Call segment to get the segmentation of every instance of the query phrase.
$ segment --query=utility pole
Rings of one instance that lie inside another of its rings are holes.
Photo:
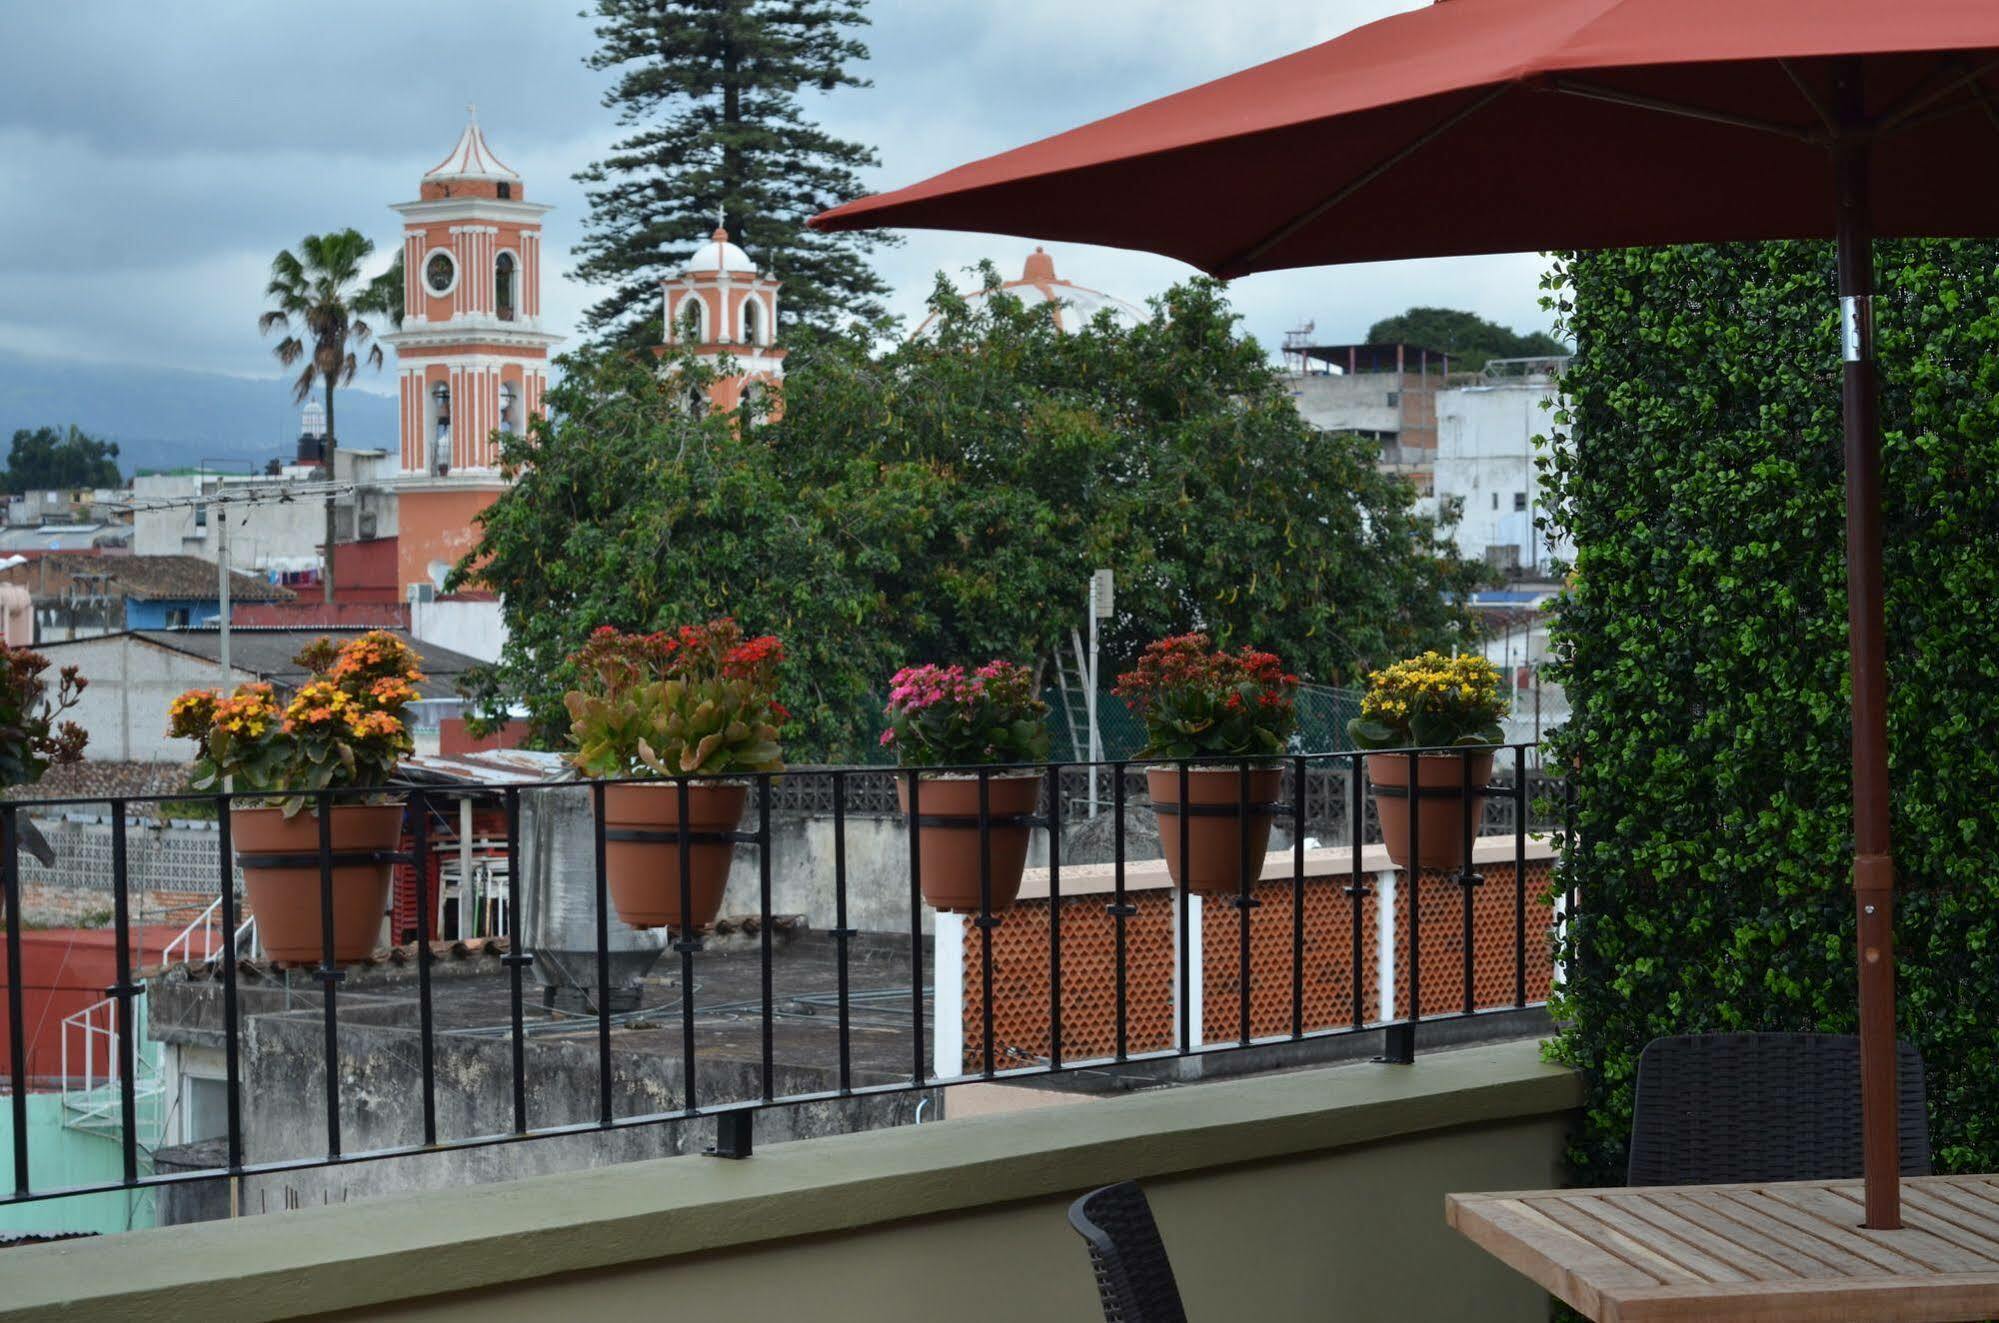
[[[232,575],[228,542],[227,503],[217,502],[215,509],[219,609],[218,624],[219,662],[222,686],[228,689],[231,666],[230,643],[231,609],[231,583]]]

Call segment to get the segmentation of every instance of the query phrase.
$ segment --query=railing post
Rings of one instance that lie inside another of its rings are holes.
[[[909,871],[911,994],[911,1010],[913,1033],[912,1084],[922,1086],[928,1075],[924,1026],[924,996],[920,833],[917,825],[920,812],[920,773],[912,767],[908,772],[907,795],[907,820]],[[932,970],[941,970],[942,944],[933,938]],[[942,999],[933,999],[933,1006],[941,1008]]]
[[[1061,810],[1059,768],[1052,763],[1046,770],[1047,817],[1049,838],[1049,894],[1048,898],[1050,933],[1050,1048],[1048,1060],[1052,1070],[1063,1069],[1063,1026],[1061,936],[1062,907],[1061,884],[1061,856],[1063,821]],[[1098,769],[1092,764],[1090,774],[1094,781]]]
[[[1303,1035],[1303,981],[1305,882],[1304,867],[1308,762],[1303,756],[1295,759],[1292,812],[1293,860],[1292,898],[1292,1038],[1297,1039]]]
[[[504,791],[506,846],[508,863],[507,908],[508,918],[507,953],[504,959],[509,981],[512,1109],[514,1134],[528,1131],[525,1083],[525,1038],[523,1018],[523,970],[532,965],[533,954],[522,949],[523,918],[520,906],[520,792],[517,786],[507,786]]]
[[[132,972],[126,828],[127,803],[122,799],[111,800],[113,860],[115,965],[116,981],[109,993],[114,999],[116,1033],[114,1037],[115,1062],[119,1077],[120,1143],[124,1180],[129,1186],[138,1180],[136,1085],[136,1029],[132,1000],[138,989],[132,984]]]
[[[697,1109],[697,1067],[695,1023],[695,977],[694,954],[703,948],[699,932],[693,921],[691,859],[690,784],[684,775],[676,780],[679,883],[681,922],[673,944],[680,957],[682,1046],[685,1110],[691,1114]]]
[[[760,1058],[761,1093],[765,1101],[772,1101],[774,1084],[774,1033],[772,899],[772,848],[771,815],[772,777],[768,772],[758,774],[758,809],[757,842],[759,857]],[[920,1000],[917,1033],[919,1055],[921,1048]],[[920,964],[918,960],[918,980],[920,998]]]
[[[1515,958],[1516,964],[1515,1001],[1516,1009],[1527,1006],[1526,988],[1526,846],[1529,810],[1527,745],[1523,744],[1515,748],[1515,840],[1514,863],[1515,889]]]
[[[1364,838],[1365,789],[1363,782],[1364,763],[1362,754],[1356,752],[1349,755],[1350,779],[1350,879],[1345,889],[1350,902],[1352,954],[1351,979],[1352,1007],[1352,1029],[1359,1030],[1364,1026],[1366,970],[1363,921],[1364,899],[1370,892],[1365,880],[1363,852]]]
[[[1467,747],[1460,752],[1461,767],[1460,810],[1462,861],[1457,880],[1462,892],[1462,1008],[1465,1015],[1472,1015],[1476,1008],[1475,967],[1475,892],[1485,879],[1475,871],[1473,857],[1476,840],[1482,829],[1482,822],[1474,820],[1474,762],[1471,748]]]
[[[611,1048],[608,900],[606,848],[606,784],[601,781],[593,781],[591,787],[593,799],[594,930],[597,995],[598,1121],[601,1127],[610,1127],[613,1117],[613,1082]]]
[[[844,1095],[852,1092],[850,979],[850,941],[858,932],[848,926],[848,891],[845,823],[846,819],[846,790],[845,773],[836,770],[832,774],[833,824],[835,860],[835,923],[831,934],[837,949],[837,989],[838,1021],[837,1026],[839,1091]]]
[[[989,769],[981,767],[978,772],[978,822],[980,913],[976,922],[980,936],[982,991],[982,1073],[987,1079],[995,1075],[995,1063],[992,930],[998,921],[992,913],[991,902]]]
[[[317,823],[321,913],[322,962],[317,974],[322,983],[327,1154],[328,1160],[337,1159],[341,1153],[337,1008],[337,986],[344,976],[335,958],[332,844],[332,795],[323,789],[315,797]]]
[[[441,879],[434,898],[429,880],[429,797],[423,790],[412,791],[408,809],[414,825],[414,870],[417,899],[417,955],[419,1002],[420,1059],[423,1141],[427,1147],[437,1143],[434,1047],[434,1016],[431,979],[433,900],[441,906]],[[461,878],[461,905],[469,899],[469,879]]]
[[[715,1145],[705,1151],[711,1156],[735,1160],[747,1159],[753,1155],[755,1111],[746,1108],[717,1113],[717,1136]]]
[[[227,1148],[232,1218],[240,1213],[240,1172],[243,1162],[240,1085],[240,1031],[236,937],[237,919],[232,837],[231,796],[225,792],[217,799],[219,884],[223,934],[222,949]]]
[[[1114,858],[1114,899],[1108,910],[1114,923],[1115,1057],[1120,1062],[1126,1061],[1129,1055],[1127,980],[1127,920],[1136,913],[1136,907],[1128,903],[1126,891],[1126,764],[1121,761],[1113,764]]]

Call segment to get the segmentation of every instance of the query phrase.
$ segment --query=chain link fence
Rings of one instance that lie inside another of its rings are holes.
[[[1300,686],[1297,701],[1298,724],[1288,751],[1294,755],[1346,751],[1353,747],[1347,733],[1348,722],[1359,714],[1360,691],[1309,685]],[[1088,760],[1087,717],[1082,694],[1051,687],[1043,695],[1049,707],[1052,761],[1077,762]],[[1145,744],[1144,726],[1123,700],[1107,690],[1099,694],[1097,717],[1104,761],[1118,761],[1135,757]]]

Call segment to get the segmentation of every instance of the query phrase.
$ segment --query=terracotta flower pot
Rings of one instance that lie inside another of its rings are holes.
[[[1186,815],[1187,860],[1181,859],[1180,768],[1167,766],[1147,768],[1148,791],[1158,817],[1161,847],[1171,878],[1195,894],[1233,894],[1241,890],[1244,835],[1246,831],[1251,881],[1259,876],[1266,856],[1272,823],[1271,807],[1281,794],[1282,769],[1273,767],[1252,767],[1249,772],[1246,822],[1238,810],[1242,800],[1241,771],[1235,766],[1194,767],[1187,770],[1187,794],[1192,806],[1218,809]]]
[[[1474,838],[1479,834],[1495,755],[1489,748],[1469,752],[1471,781],[1474,788],[1468,807],[1464,792],[1466,754],[1428,753],[1418,756],[1421,805],[1417,822],[1419,867],[1427,869],[1458,870],[1464,868],[1464,828],[1469,814]],[[1405,754],[1373,754],[1366,757],[1367,773],[1375,794],[1376,807],[1387,855],[1398,867],[1407,868],[1410,838],[1408,784],[1410,758]]]
[[[923,821],[917,827],[921,890],[926,903],[942,912],[979,914],[981,907],[979,808],[979,780],[975,777],[921,777],[918,808]],[[1004,824],[1002,820],[1033,815],[1038,805],[1041,776],[1033,773],[1022,775],[991,774],[987,781],[987,865],[990,912],[997,914],[1010,908],[1017,896],[1029,846],[1031,827],[1023,824]],[[899,803],[905,816],[909,810],[908,778],[897,778]]]
[[[248,905],[256,921],[258,940],[271,959],[294,964],[318,964],[325,955],[320,866],[313,860],[319,849],[318,811],[309,808],[287,819],[278,807],[242,807],[230,809],[231,842],[242,868]],[[401,842],[403,805],[354,803],[331,806],[333,957],[337,963],[366,959],[379,948],[394,863],[371,861],[365,855],[396,852]],[[289,856],[302,862],[265,865],[255,862],[258,856]]]
[[[735,848],[733,841],[698,838],[703,835],[734,832],[741,820],[748,793],[747,785],[696,781],[687,786],[688,830],[697,836],[688,843],[689,912],[683,917],[680,866],[678,783],[611,785],[605,789],[606,871],[609,893],[620,920],[633,927],[709,928],[719,914]]]

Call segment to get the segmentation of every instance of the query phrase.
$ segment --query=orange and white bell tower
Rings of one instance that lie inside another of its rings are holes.
[[[401,474],[398,484],[398,587],[406,597],[418,585],[436,586],[478,540],[474,518],[503,491],[496,433],[521,432],[542,409],[550,351],[562,338],[541,329],[542,218],[549,206],[525,200],[522,178],[493,154],[473,113],[451,154],[422,177],[418,200],[395,205],[404,220],[404,317],[399,330],[383,338],[396,349],[399,367]]]
[[[666,341],[657,351],[664,356],[687,348],[722,375],[709,392],[711,407],[719,413],[735,409],[749,395],[764,393],[772,415],[781,410],[780,390],[786,349],[776,346],[778,280],[759,270],[742,248],[730,241],[727,230],[719,224],[707,241],[698,245],[680,275],[661,281]]]

